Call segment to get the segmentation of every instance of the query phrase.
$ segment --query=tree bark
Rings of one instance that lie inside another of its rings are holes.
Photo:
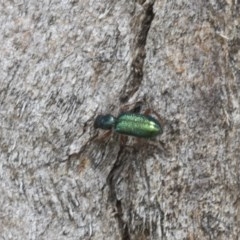
[[[0,6],[1,38],[0,83],[0,118],[0,239],[160,239],[224,239],[238,239],[240,234],[240,202],[239,198],[240,172],[239,162],[240,154],[240,97],[240,4],[236,1],[190,1],[134,0],[108,1],[104,0],[94,1],[75,0],[65,1],[1,1]],[[142,102],[142,110],[150,108],[160,115],[164,133],[153,140],[140,140],[129,136],[125,147],[121,143],[119,135],[113,132],[109,139],[100,139],[103,131],[94,129],[93,122],[97,115],[110,113],[117,117],[123,109],[129,109],[137,102]]]

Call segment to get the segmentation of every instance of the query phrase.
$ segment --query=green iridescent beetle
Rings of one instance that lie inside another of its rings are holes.
[[[139,114],[130,112],[126,112],[121,114],[117,117],[115,117],[109,114],[105,115],[98,115],[96,119],[95,118],[94,127],[96,128],[100,128],[106,130],[113,130],[118,133],[121,134],[137,137],[142,138],[151,138],[156,136],[160,134],[162,134],[163,131],[161,125],[158,120],[153,117],[149,115]]]

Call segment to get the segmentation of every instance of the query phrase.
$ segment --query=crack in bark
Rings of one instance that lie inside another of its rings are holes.
[[[144,62],[146,55],[145,47],[149,30],[153,19],[154,18],[153,7],[155,1],[138,1],[143,7],[143,12],[139,15],[135,21],[134,28],[138,30],[135,37],[133,46],[134,44],[132,67],[132,71],[130,75],[128,80],[122,90],[120,100],[122,103],[126,103],[131,96],[138,90],[142,82],[143,78],[143,70]],[[124,146],[120,146],[116,160],[107,178],[107,184],[109,187],[109,202],[113,204],[113,207],[116,211],[115,215],[118,225],[122,240],[131,240],[128,224],[123,220],[123,213],[122,202],[118,199],[117,194],[116,186],[121,172],[123,167],[123,159],[122,155],[124,152]]]
[[[126,103],[128,100],[139,88],[143,79],[143,70],[144,62],[146,55],[145,47],[149,30],[152,22],[154,18],[153,6],[155,1],[149,1],[151,2],[144,3],[142,4],[143,8],[143,12],[140,16],[139,15],[134,28],[140,28],[140,29],[137,33],[134,42],[133,59],[131,67],[132,67],[132,71],[120,95],[121,95],[120,99],[121,103]]]
[[[144,1],[140,3],[143,7],[143,13],[137,18],[135,28],[140,29],[137,33],[134,42],[134,48],[133,52],[136,56],[133,56],[132,67],[132,71],[127,82],[124,87],[121,94],[120,101],[123,103],[127,102],[128,100],[139,88],[143,79],[143,70],[144,62],[146,55],[145,47],[149,30],[153,19],[154,18],[153,7],[155,1],[150,1],[148,2]],[[117,199],[117,195],[116,186],[123,164],[121,158],[122,153],[124,153],[124,147],[120,147],[117,157],[116,161],[107,178],[107,184],[109,187],[109,200],[113,205],[113,206],[116,211],[115,216],[117,220],[122,240],[129,240],[131,239],[129,231],[129,227],[123,218],[123,212],[121,200]]]
[[[116,210],[115,215],[115,217],[118,223],[118,225],[122,240],[128,240],[132,239],[130,237],[128,226],[124,221],[122,217],[123,213],[122,212],[122,207],[121,200],[117,199],[116,186],[118,179],[118,178],[122,169],[123,164],[120,157],[121,157],[122,154],[124,149],[124,146],[121,146],[118,153],[116,161],[107,178],[107,184],[109,187],[109,201],[113,204],[113,208]]]

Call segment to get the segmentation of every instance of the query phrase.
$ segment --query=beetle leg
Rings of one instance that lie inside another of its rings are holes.
[[[99,136],[98,136],[94,139],[97,141],[103,141],[107,142],[109,139],[112,133],[112,130],[108,130],[110,131],[107,131],[103,134]]]
[[[136,113],[140,113],[142,105],[143,105],[143,102],[141,101],[137,101],[137,102],[129,104],[127,104],[122,107],[121,106],[120,113],[127,112]]]
[[[128,137],[124,135],[120,135],[120,145],[122,146],[126,146],[127,139]]]
[[[153,113],[157,118],[159,120],[160,124],[163,124],[161,125],[165,124],[165,120],[155,111],[149,108],[145,110],[144,115],[149,115]]]

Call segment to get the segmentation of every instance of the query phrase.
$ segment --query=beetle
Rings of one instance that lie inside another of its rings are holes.
[[[99,128],[105,130],[113,130],[118,133],[120,134],[132,136],[140,138],[151,138],[163,133],[162,127],[158,120],[153,117],[149,115],[142,114],[131,112],[123,112],[125,113],[121,113],[118,117],[114,117],[114,116],[110,114],[102,115],[98,115],[95,120],[94,122],[94,126],[95,128]]]

